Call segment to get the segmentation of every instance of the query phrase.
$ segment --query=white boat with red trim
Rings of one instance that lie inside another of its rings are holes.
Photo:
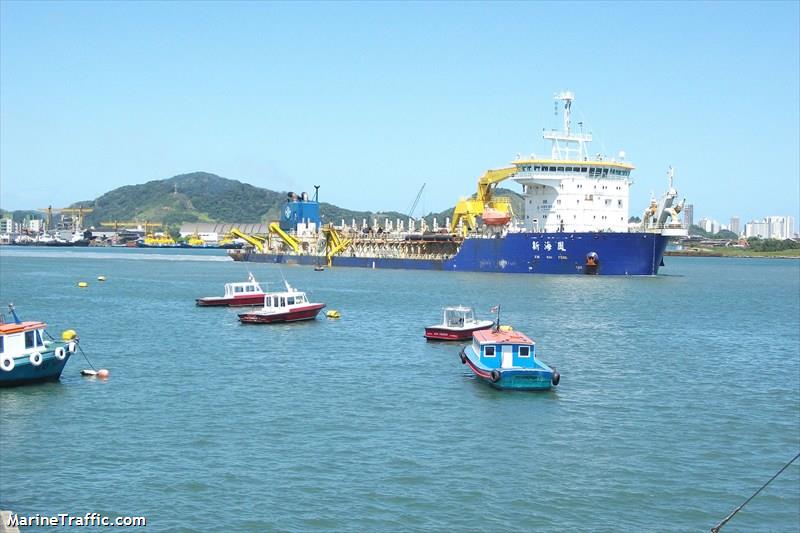
[[[230,283],[224,284],[225,292],[223,297],[207,297],[196,299],[196,306],[227,306],[231,307],[242,306],[259,306],[263,304],[265,293],[251,272],[249,273],[247,282]]]
[[[462,306],[452,306],[443,308],[443,319],[442,323],[426,327],[424,337],[429,340],[451,341],[458,340],[467,340],[472,338],[473,332],[490,328],[494,325],[494,321],[490,320],[475,320],[473,308]]]
[[[254,324],[314,320],[319,313],[327,304],[309,302],[305,292],[299,291],[290,286],[285,280],[286,291],[267,293],[263,298],[263,308],[256,311],[238,314],[239,320],[245,324]]]

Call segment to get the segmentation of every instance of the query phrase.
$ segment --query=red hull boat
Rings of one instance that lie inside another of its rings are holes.
[[[259,324],[311,320],[315,319],[318,314],[327,304],[321,303],[313,303],[308,301],[305,293],[294,289],[286,281],[286,291],[280,292],[267,293],[263,299],[263,308],[252,312],[239,314],[239,320],[244,324]]]
[[[443,322],[440,324],[429,326],[425,328],[425,338],[429,340],[453,341],[460,340],[471,340],[473,332],[488,329],[494,325],[494,321],[488,320],[475,320],[472,308],[467,307],[457,306],[445,308],[443,314]]]
[[[239,314],[239,318],[242,323],[258,324],[263,323],[289,322],[315,319],[318,314],[326,305],[324,304],[313,304],[302,307],[299,307],[289,311],[283,312],[268,313],[256,312]]]
[[[225,284],[225,295],[221,297],[207,297],[196,299],[196,306],[226,306],[231,307],[254,306],[262,306],[264,302],[265,293],[250,272],[247,282]]]

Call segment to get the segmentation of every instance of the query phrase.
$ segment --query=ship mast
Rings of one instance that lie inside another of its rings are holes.
[[[575,97],[571,91],[564,91],[554,96],[554,100],[563,102],[564,111],[563,116],[563,131],[551,130],[543,132],[543,138],[547,139],[552,141],[552,159],[557,160],[570,160],[573,153],[574,155],[574,160],[584,161],[588,160],[587,151],[587,144],[591,142],[592,138],[591,134],[585,134],[581,132],[576,134],[571,132],[571,104]],[[556,104],[556,111],[558,108],[558,104]]]

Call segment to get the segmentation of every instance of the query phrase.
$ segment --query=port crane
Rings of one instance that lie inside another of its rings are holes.
[[[456,233],[460,222],[463,221],[463,235],[477,227],[477,217],[483,215],[487,208],[494,209],[503,213],[510,214],[511,210],[510,200],[505,197],[494,197],[494,191],[499,183],[513,176],[517,170],[517,166],[488,170],[479,178],[476,196],[459,200],[455,207],[450,229],[451,233]]]
[[[63,221],[64,216],[71,217],[72,226],[75,231],[82,229],[83,223],[84,215],[92,212],[95,209],[86,207],[70,208],[53,208],[51,205],[46,208],[40,208],[37,210],[46,213],[46,229],[53,229],[52,218],[54,213],[60,213]]]

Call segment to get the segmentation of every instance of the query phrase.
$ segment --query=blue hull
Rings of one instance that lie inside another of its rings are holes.
[[[28,356],[15,358],[15,367],[10,371],[6,371],[0,370],[0,387],[5,387],[46,382],[58,381],[63,370],[71,355],[67,350],[63,360],[58,360],[55,356],[53,351],[42,353],[42,362],[38,367],[31,364]]]
[[[502,238],[466,238],[454,256],[445,260],[354,257],[343,255],[334,256],[332,266],[376,268],[434,270],[470,272],[496,272],[546,274],[657,275],[669,237],[650,233],[511,233]],[[242,256],[243,261],[309,265],[316,265],[320,258],[314,255],[266,254],[249,251]],[[586,257],[591,253],[597,254],[598,265],[595,270],[586,266]]]
[[[490,368],[473,359],[470,349],[463,349],[460,354],[463,362],[473,372],[478,379],[499,390],[546,391],[558,383],[553,383],[554,370],[537,360],[538,368]]]

